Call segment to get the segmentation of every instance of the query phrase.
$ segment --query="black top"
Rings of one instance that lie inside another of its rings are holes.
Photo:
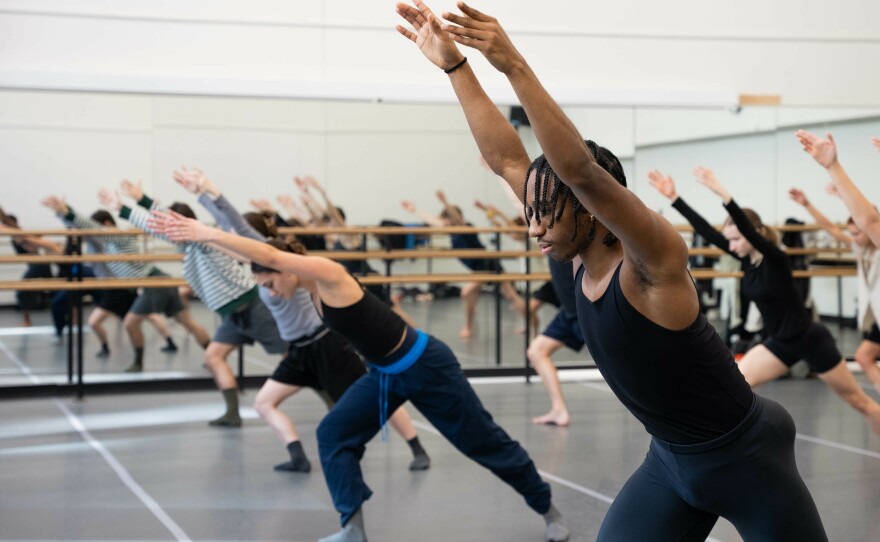
[[[764,257],[755,266],[748,257],[741,258],[730,251],[728,241],[700,215],[684,202],[681,197],[672,204],[704,238],[740,261],[744,275],[741,281],[741,291],[745,298],[756,304],[762,316],[765,330],[770,336],[784,340],[800,336],[808,329],[812,321],[812,316],[804,305],[803,300],[795,285],[789,258],[779,247],[757,232],[735,201],[731,200],[725,207],[740,232]]]
[[[702,313],[691,325],[680,331],[669,330],[647,319],[630,304],[622,292],[619,279],[619,264],[603,296],[594,302],[588,300],[582,290],[583,267],[579,268],[575,281],[575,295],[579,322],[583,336],[597,366],[611,389],[628,410],[644,425],[649,434],[667,442],[679,444],[694,444],[708,441],[728,433],[742,421],[752,405],[753,393],[735,363],[731,353]]]
[[[477,234],[473,233],[468,233],[466,234],[450,234],[451,244],[453,249],[485,249]],[[472,259],[462,258],[460,260],[462,264],[471,269],[482,266],[484,264],[484,260],[478,259]],[[473,225],[471,223],[467,223],[468,227]]]
[[[548,258],[548,264],[551,275],[551,283],[555,293],[561,305],[560,307],[568,317],[573,318],[577,317],[577,307],[574,294],[575,282],[572,262],[558,262],[552,258]]]
[[[407,326],[400,316],[369,291],[365,290],[362,298],[351,306],[338,308],[329,306],[322,301],[323,318],[327,326],[339,333],[370,362],[381,364],[382,358],[386,357],[400,341]]]

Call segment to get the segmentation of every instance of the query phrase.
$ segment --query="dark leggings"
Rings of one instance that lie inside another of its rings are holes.
[[[807,542],[828,540],[814,502],[797,469],[794,454],[795,425],[788,412],[774,401],[756,396],[755,402],[746,419],[730,433],[707,443],[695,445],[673,445],[653,438],[644,462],[626,483],[614,501],[600,529],[598,541],[704,541],[720,516],[732,523],[745,541]]]
[[[549,511],[551,500],[550,486],[541,479],[526,451],[493,421],[465,377],[454,354],[440,341],[430,337],[426,350],[412,367],[389,378],[388,415],[408,400],[460,451],[504,480],[525,498],[527,504],[540,515]],[[371,370],[348,389],[322,421],[317,430],[320,456],[327,484],[343,526],[373,493],[364,482],[360,464],[366,445],[379,431],[379,377],[377,371]]]

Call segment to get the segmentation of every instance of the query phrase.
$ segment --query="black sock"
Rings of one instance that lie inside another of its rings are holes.
[[[419,436],[416,436],[406,442],[409,444],[409,445],[414,456],[423,455],[427,455],[419,440]]]
[[[109,350],[108,343],[102,343],[101,350],[102,352],[106,352],[109,353]]]
[[[170,336],[166,338],[166,344],[168,348],[173,349],[177,349],[177,346],[173,340],[174,339]]]
[[[288,443],[286,447],[290,456],[290,461],[275,466],[274,470],[278,471],[297,472],[309,472],[311,467],[310,463],[305,454],[301,441],[297,440]]]
[[[134,364],[137,365],[142,365],[143,363],[143,358],[144,348],[142,347],[139,348],[137,347],[133,350],[135,351],[135,355]]]

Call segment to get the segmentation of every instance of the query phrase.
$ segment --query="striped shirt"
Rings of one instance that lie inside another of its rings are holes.
[[[130,279],[142,278],[151,274],[155,268],[151,262],[95,262],[93,266],[96,276],[101,277],[112,277]],[[140,253],[136,236],[90,236],[84,238],[90,248],[90,252],[97,253],[127,255]],[[103,224],[77,213],[72,209],[68,208],[68,213],[60,217],[70,226],[80,229],[97,230],[107,228]]]
[[[304,288],[297,288],[291,298],[287,299],[279,295],[274,295],[265,287],[259,285],[259,297],[270,311],[277,325],[282,339],[289,342],[312,335],[318,329],[323,326],[323,322],[316,310],[309,291]],[[215,201],[206,192],[199,197],[199,203],[210,212],[222,229],[230,230],[241,236],[262,242],[267,240],[245,220],[228,200],[221,194]]]
[[[257,297],[257,287],[251,275],[250,270],[228,255],[203,244],[192,242],[175,243],[184,254],[183,265],[183,275],[195,293],[208,308],[224,316],[232,313],[241,306]],[[153,236],[168,241],[167,237],[148,228],[147,223],[150,213],[142,208],[130,208],[125,206],[120,209],[120,216]]]

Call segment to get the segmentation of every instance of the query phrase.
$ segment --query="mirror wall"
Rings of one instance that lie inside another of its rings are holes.
[[[192,204],[200,218],[208,219],[192,197],[173,182],[169,173],[182,165],[200,166],[236,206],[245,211],[251,199],[295,193],[293,175],[312,175],[322,182],[334,204],[343,207],[351,225],[377,225],[383,218],[411,224],[420,221],[402,209],[399,201],[409,198],[424,212],[436,213],[441,209],[434,193],[441,188],[474,225],[489,225],[473,201],[489,202],[513,217],[521,213],[496,177],[480,164],[479,155],[459,106],[443,105],[48,92],[2,91],[0,95],[0,175],[4,180],[0,205],[26,228],[57,227],[60,223],[38,200],[50,194],[64,196],[73,208],[89,213],[98,208],[97,189],[116,186],[123,179],[141,180],[145,191],[164,205],[178,200]],[[825,175],[800,149],[792,134],[801,126],[818,132],[833,131],[848,171],[872,198],[880,197],[872,176],[880,159],[869,138],[880,133],[880,110],[761,107],[740,109],[573,107],[565,109],[584,135],[613,150],[622,161],[631,189],[675,224],[684,222],[647,183],[647,172],[656,168],[675,177],[679,193],[713,222],[721,222],[724,212],[716,197],[696,184],[691,173],[699,164],[713,169],[742,205],[756,209],[767,223],[779,223],[790,217],[807,220],[806,212],[788,199],[788,188],[799,185],[832,220],[847,218],[842,203],[824,195]],[[35,312],[31,328],[23,328],[12,291],[0,294],[0,339],[0,385],[53,382],[67,377],[65,347],[54,345],[49,311]],[[148,325],[144,375],[122,374],[133,353],[118,321],[109,324],[111,357],[94,358],[99,345],[89,333],[85,344],[86,380],[207,376],[201,362],[201,348],[172,322],[171,333],[180,350],[172,355],[159,352],[164,340]],[[495,368],[495,301],[488,291],[480,300],[474,338],[458,338],[464,312],[458,298],[417,301],[409,290],[402,305],[422,327],[449,343],[468,368]],[[855,291],[850,279],[814,279],[813,292],[819,314],[849,317],[855,314]],[[521,323],[505,302],[502,306],[502,367],[522,367],[524,338],[516,332]],[[248,347],[245,354],[247,374],[270,374],[278,360],[258,347]],[[424,259],[395,263],[394,274],[421,273],[429,269]],[[195,317],[212,333],[220,319],[194,302]],[[589,354],[563,350],[555,357],[560,365],[584,364]],[[462,273],[466,269],[452,259],[432,261],[430,271]],[[528,126],[518,129],[532,157],[541,152]],[[2,279],[19,278],[26,266],[10,263],[0,267]],[[540,310],[542,326],[554,316],[552,306]],[[431,241],[437,248],[450,246],[448,237],[438,236]],[[171,251],[171,245],[151,241],[149,250]],[[179,265],[163,263],[160,267],[179,277]],[[2,254],[12,254],[8,238],[0,239]],[[503,248],[518,248],[517,241],[503,237]],[[507,261],[507,270],[520,270],[521,262]],[[716,316],[718,325],[726,324],[723,306]],[[483,235],[484,245],[494,241],[491,235]],[[846,343],[842,351],[851,356],[852,348]]]

